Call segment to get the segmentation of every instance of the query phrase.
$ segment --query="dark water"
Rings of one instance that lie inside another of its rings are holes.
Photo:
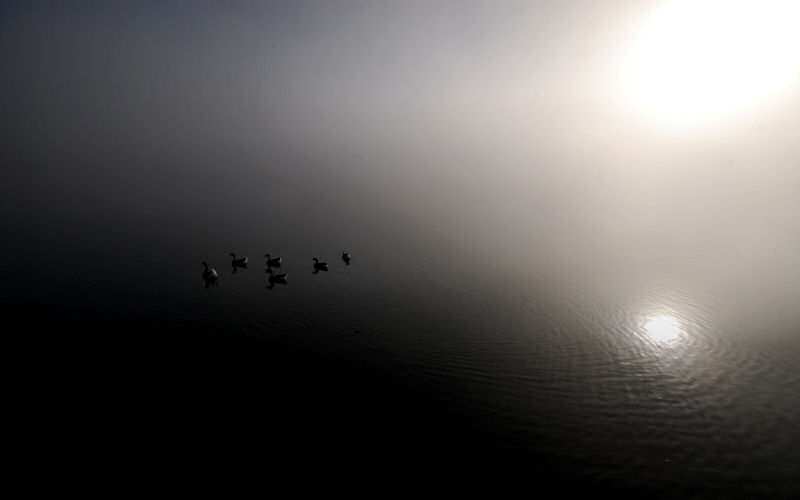
[[[153,166],[22,165],[8,161],[3,167],[3,314],[7,339],[23,339],[23,364],[11,374],[25,402],[17,409],[29,425],[27,454],[45,454],[68,481],[75,466],[113,477],[131,477],[142,466],[154,476],[177,474],[177,464],[212,476],[228,466],[244,478],[267,473],[281,480],[387,481],[383,485],[412,485],[427,479],[471,483],[528,484],[533,490],[679,498],[790,498],[800,493],[800,308],[798,197],[792,183],[736,191],[736,196],[697,196],[682,182],[660,184],[683,203],[654,210],[647,198],[595,213],[585,192],[618,193],[628,190],[579,171],[569,180],[587,207],[575,209],[543,188],[524,196],[512,191],[500,209],[473,193],[450,198],[442,185],[377,183],[331,168],[304,169],[299,165],[241,168],[169,169]],[[289,283],[268,289],[263,254],[281,255]],[[205,289],[201,276],[203,259],[220,271],[219,286]],[[228,252],[249,256],[249,267],[233,272]],[[311,273],[314,256],[330,263],[328,273]],[[738,205],[761,207],[751,220]],[[349,267],[338,256],[345,248],[354,256]]]

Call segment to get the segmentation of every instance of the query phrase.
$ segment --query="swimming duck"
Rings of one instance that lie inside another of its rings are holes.
[[[315,256],[312,260],[314,261],[314,274],[315,274],[320,271],[328,271],[328,266],[327,262],[319,262],[319,261]]]
[[[269,253],[268,253],[264,255],[267,259],[267,266],[269,267],[273,267],[280,268],[281,266],[281,257],[279,257],[271,258]]]
[[[237,259],[235,253],[231,253],[229,254],[232,258],[232,264],[234,268],[239,267],[246,267],[247,265],[248,259],[246,256]]]
[[[212,285],[218,285],[218,274],[216,270],[208,265],[204,260],[201,264],[204,266],[204,270],[202,276],[206,284],[206,288]]]
[[[275,284],[287,284],[287,274],[285,273],[277,274],[273,274],[271,267],[268,267],[267,272],[269,273],[269,277],[268,277],[270,285],[268,288],[273,288]]]

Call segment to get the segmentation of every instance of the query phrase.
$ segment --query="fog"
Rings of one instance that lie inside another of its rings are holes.
[[[524,489],[621,498],[798,498],[800,371],[800,63],[797,1],[354,1],[51,1],[0,2],[0,305],[7,342],[23,341],[28,349],[12,348],[11,403],[24,449],[14,457],[66,485],[101,476],[139,485],[144,477],[178,477],[182,466],[205,479],[236,470],[236,484],[251,476],[264,488],[289,478],[297,484],[400,485],[437,478],[447,485],[525,481]],[[648,53],[641,29],[662,18],[664,5],[692,15],[697,4],[705,17],[674,15]],[[271,287],[263,254],[282,257],[288,283]],[[775,86],[751,76],[754,67],[775,70]],[[312,257],[330,263],[330,272],[313,272]],[[231,254],[250,257],[249,267],[233,266]]]
[[[122,213],[132,228],[141,225],[227,227],[233,235],[251,216],[253,225],[325,200],[334,218],[375,210],[382,225],[414,227],[432,234],[449,233],[508,267],[585,266],[602,277],[653,266],[722,280],[734,272],[744,282],[798,253],[800,96],[799,87],[732,118],[685,131],[669,130],[624,106],[617,91],[621,62],[634,40],[635,28],[659,5],[627,2],[457,2],[283,2],[220,4],[212,2],[5,2],[0,20],[0,96],[3,112],[0,140],[6,203],[21,226],[45,213],[73,213],[73,223],[89,212]],[[797,288],[796,276],[784,282]]]

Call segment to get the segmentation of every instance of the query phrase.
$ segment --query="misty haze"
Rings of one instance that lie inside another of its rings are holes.
[[[800,7],[794,2],[632,1],[360,1],[288,2],[4,2],[0,9],[0,186],[3,277],[0,296],[7,338],[26,347],[6,353],[24,362],[16,372],[19,416],[33,427],[21,452],[41,471],[40,449],[56,473],[70,476],[71,449],[124,460],[143,452],[154,469],[169,468],[172,460],[212,472],[232,469],[262,481],[354,475],[413,484],[427,480],[527,482],[534,491],[674,498],[796,498],[800,493],[800,109]],[[97,459],[83,464],[123,482],[128,474]]]

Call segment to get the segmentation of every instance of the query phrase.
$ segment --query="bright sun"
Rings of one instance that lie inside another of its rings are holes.
[[[800,72],[800,0],[678,0],[669,2],[652,14],[643,24],[623,64],[622,78],[624,99],[640,113],[663,124],[684,127],[725,119],[777,96],[798,83]]]

